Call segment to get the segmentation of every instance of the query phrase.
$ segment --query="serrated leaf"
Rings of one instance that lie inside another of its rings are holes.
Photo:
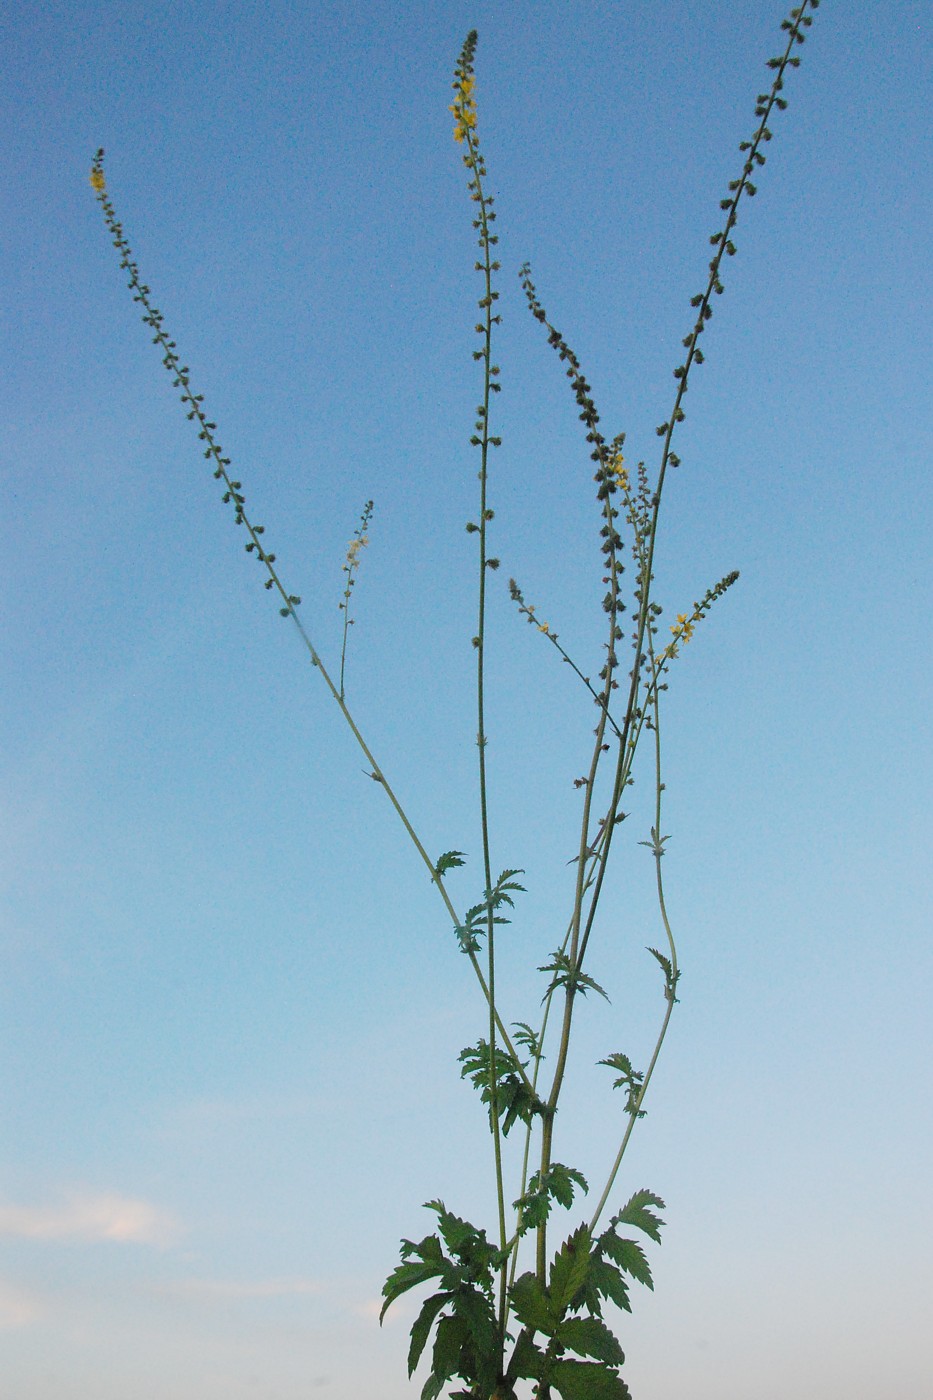
[[[502,1131],[506,1136],[517,1119],[529,1124],[534,1114],[542,1111],[543,1105],[520,1074],[524,1066],[502,1047],[497,1046],[495,1052],[497,1109],[502,1122]],[[491,1082],[489,1045],[482,1038],[475,1046],[465,1047],[458,1058],[462,1065],[461,1077],[469,1077],[475,1088],[480,1091],[482,1101],[491,1106],[493,1097]]]
[[[424,1261],[432,1259],[442,1260],[444,1256],[438,1236],[432,1234],[425,1237],[418,1243],[405,1239],[401,1242],[400,1253],[404,1260],[414,1254]]]
[[[660,1210],[666,1209],[663,1200],[653,1193],[643,1189],[635,1193],[613,1220],[613,1226],[624,1223],[640,1230],[656,1242],[660,1243],[660,1229],[663,1222],[650,1207],[655,1207]]]
[[[460,1255],[464,1248],[477,1234],[476,1228],[470,1222],[451,1214],[440,1200],[426,1203],[426,1208],[434,1210],[438,1215],[441,1235],[451,1254]]]
[[[516,882],[512,882],[512,877],[525,872],[521,869],[516,868],[503,870],[497,880],[493,893],[498,893],[502,888],[522,892],[526,892],[525,887]]]
[[[675,993],[682,971],[678,968],[674,973],[671,960],[658,950],[654,948],[646,949],[657,961],[663,970],[665,978],[665,994],[672,1001],[677,1001]]]
[[[666,980],[669,981],[672,975],[672,966],[670,958],[663,954],[657,949],[650,947],[646,950],[655,958],[662,968],[665,974]]]
[[[452,1304],[456,1314],[465,1320],[475,1349],[479,1356],[488,1356],[496,1346],[497,1331],[491,1303],[485,1295],[473,1288],[462,1288],[453,1297]]]
[[[420,1400],[437,1400],[445,1383],[445,1378],[438,1376],[432,1371],[429,1375],[422,1389]]]
[[[457,925],[454,929],[459,942],[461,951],[465,954],[474,953],[478,952],[481,946],[475,934],[471,928],[464,925]]]
[[[588,1191],[587,1183],[581,1172],[554,1161],[542,1179],[540,1172],[535,1172],[530,1179],[525,1195],[512,1203],[513,1207],[522,1209],[522,1232],[544,1223],[549,1216],[551,1199],[555,1199],[566,1208],[571,1207],[574,1196],[574,1184],[580,1186],[584,1192]]]
[[[459,1268],[444,1260],[444,1277],[448,1287],[452,1288],[464,1281],[475,1282],[485,1285],[491,1268],[496,1268],[501,1261],[499,1249],[490,1243],[484,1230],[477,1228],[470,1222],[454,1215],[439,1201],[427,1202],[427,1207],[437,1212],[442,1236],[450,1252],[458,1260]]]
[[[583,1285],[590,1263],[591,1240],[588,1228],[582,1225],[565,1242],[556,1256],[551,1266],[548,1290],[551,1310],[555,1315],[560,1316]]]
[[[512,1024],[516,1032],[514,1038],[517,1043],[527,1049],[531,1058],[538,1058],[540,1047],[537,1033],[526,1023],[517,1022]]]
[[[578,971],[576,978],[577,990],[584,996],[587,990],[594,990],[605,999],[609,1002],[610,998],[601,985],[596,982],[593,978]]]
[[[532,1186],[527,1193],[512,1203],[515,1210],[521,1209],[522,1216],[521,1223],[521,1233],[525,1234],[529,1230],[536,1229],[547,1221],[550,1211],[550,1197],[546,1191],[536,1189]]]
[[[628,1287],[622,1274],[615,1264],[594,1253],[583,1289],[582,1304],[592,1315],[601,1316],[601,1298],[607,1298],[622,1310],[631,1312]]]
[[[554,1362],[549,1371],[550,1385],[557,1390],[564,1400],[631,1400],[630,1391],[616,1372],[602,1363],[561,1359]]]
[[[558,1343],[578,1355],[588,1357],[617,1366],[624,1364],[624,1354],[616,1338],[603,1321],[594,1317],[581,1318],[567,1318],[558,1327],[556,1337]]]
[[[648,1288],[653,1291],[653,1281],[649,1263],[641,1246],[635,1241],[622,1238],[619,1242],[620,1248],[614,1259],[624,1271]]]
[[[457,1316],[443,1316],[438,1323],[432,1359],[432,1371],[431,1382],[438,1382],[437,1388],[433,1393],[434,1398],[446,1382],[458,1374],[460,1368],[461,1350],[467,1338],[468,1326],[465,1318]]]
[[[568,955],[561,950],[557,950],[552,956],[551,962],[538,968],[540,972],[550,972],[554,974],[542,1001],[546,1000],[550,993],[560,987],[573,988],[584,996],[588,990],[594,990],[608,1001],[610,1000],[604,989],[591,977],[581,972]]]
[[[435,867],[435,873],[440,876],[452,869],[465,865],[464,852],[453,850],[444,853],[439,857]]]
[[[634,1070],[630,1060],[625,1054],[620,1052],[613,1054],[598,1063],[620,1071],[619,1077],[614,1080],[613,1088],[625,1087],[627,1092],[625,1108],[628,1113],[633,1114],[637,1112],[638,1117],[644,1117],[644,1110],[636,1109],[637,1103],[644,1079],[644,1074]]]
[[[434,1321],[438,1313],[450,1297],[449,1293],[443,1292],[431,1296],[425,1302],[411,1330],[411,1340],[408,1358],[408,1373],[411,1377],[419,1361]]]
[[[562,1206],[569,1208],[572,1204],[574,1196],[574,1185],[580,1186],[585,1195],[588,1191],[588,1185],[582,1174],[576,1169],[567,1167],[558,1162],[553,1162],[550,1167],[548,1185],[551,1193]]]
[[[420,1284],[443,1275],[447,1266],[446,1261],[429,1261],[407,1262],[399,1264],[383,1285],[384,1303],[380,1313],[380,1325],[389,1306],[408,1290]]]
[[[516,1318],[524,1326],[549,1336],[553,1333],[556,1324],[547,1295],[533,1272],[526,1272],[514,1281],[509,1290],[509,1295]]]
[[[520,1379],[540,1379],[544,1372],[545,1362],[545,1355],[534,1342],[528,1332],[523,1330],[518,1337],[512,1357],[509,1363],[507,1376],[510,1383]]]

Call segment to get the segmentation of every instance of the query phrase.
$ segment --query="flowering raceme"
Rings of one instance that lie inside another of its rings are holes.
[[[455,117],[454,139],[459,143],[463,142],[469,131],[476,128],[476,106],[472,94],[475,84],[475,78],[471,75],[463,75],[454,86],[457,97],[454,103],[448,109]]]

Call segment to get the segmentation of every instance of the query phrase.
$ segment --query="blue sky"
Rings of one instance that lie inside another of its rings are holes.
[[[105,146],[109,187],[135,252],[325,659],[339,656],[342,561],[365,500],[375,499],[347,671],[350,704],[430,849],[468,852],[453,893],[465,905],[479,890],[473,680],[475,459],[468,444],[477,392],[471,208],[447,110],[451,72],[467,29],[479,29],[477,98],[503,260],[492,547],[504,560],[489,607],[493,863],[525,868],[527,888],[502,955],[507,1019],[534,1019],[543,962],[563,917],[591,707],[507,598],[510,573],[587,667],[599,656],[599,531],[586,448],[561,369],[523,305],[516,272],[527,257],[546,308],[581,356],[609,433],[626,430],[628,459],[653,461],[694,293],[783,14],[770,0],[641,3],[137,4],[8,8],[3,23],[8,194],[2,226],[3,786],[0,1319],[10,1400],[342,1400],[414,1398],[404,1367],[410,1306],[378,1329],[376,1300],[401,1238],[426,1232],[425,1199],[491,1220],[491,1183],[480,1106],[458,1079],[457,1053],[483,1033],[483,1007],[424,873],[291,631],[261,588],[124,286],[87,179],[93,151]],[[658,549],[658,595],[668,619],[733,567],[743,575],[680,660],[666,708],[668,895],[684,966],[681,1002],[618,1193],[648,1185],[669,1203],[654,1289],[619,1326],[634,1400],[774,1400],[792,1390],[828,1400],[915,1400],[928,1377],[930,1112],[930,258],[930,17],[920,0],[883,7],[825,1],[792,82],[692,388]],[[643,1061],[663,1005],[645,945],[658,940],[643,792],[619,847],[592,970],[613,998],[582,1015],[559,1156],[598,1180],[623,1117],[593,1061],[620,1047]]]

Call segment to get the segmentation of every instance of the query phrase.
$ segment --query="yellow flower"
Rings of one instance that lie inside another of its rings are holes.
[[[549,624],[545,622],[546,623],[538,624],[538,630],[545,634],[549,634]]]
[[[624,492],[628,491],[630,485],[628,471],[624,465],[624,458],[622,454],[617,452],[613,454],[609,461],[609,465],[615,476],[617,486]]]
[[[670,629],[676,639],[688,642],[694,634],[695,626],[695,622],[686,614],[679,614],[677,617],[677,624]]]
[[[459,80],[455,87],[457,95],[455,102],[447,109],[455,116],[454,140],[461,144],[469,131],[476,128],[476,107],[472,97],[475,80],[472,76],[465,76]]]
[[[102,170],[96,167],[90,172],[90,182],[93,188],[97,192],[103,192],[105,188],[105,178]]]

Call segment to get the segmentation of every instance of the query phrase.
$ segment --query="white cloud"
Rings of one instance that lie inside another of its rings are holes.
[[[12,1330],[27,1326],[39,1316],[41,1309],[36,1299],[26,1292],[0,1279],[0,1330]]]
[[[110,1242],[164,1245],[177,1234],[177,1225],[169,1215],[147,1201],[111,1194],[76,1196],[59,1206],[34,1206],[0,1205],[0,1236],[5,1235],[37,1240],[75,1242]]]

